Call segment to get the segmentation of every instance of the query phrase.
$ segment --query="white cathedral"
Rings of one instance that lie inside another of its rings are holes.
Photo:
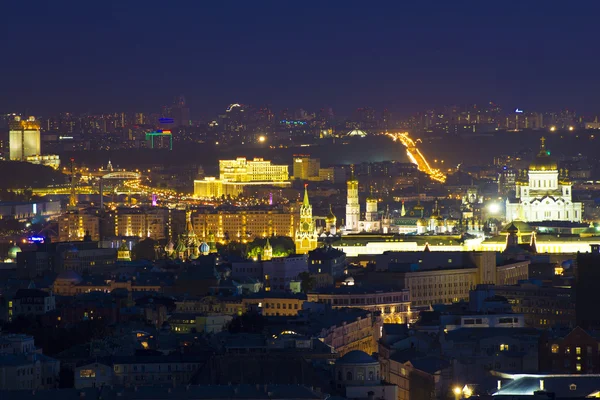
[[[541,137],[540,151],[530,165],[528,171],[524,171],[517,177],[516,186],[516,199],[506,199],[506,219],[510,221],[517,220],[532,222],[545,221],[557,221],[582,222],[582,203],[572,201],[572,183],[568,177],[568,170],[559,170],[556,161],[550,157],[550,153],[545,146],[545,138]]]

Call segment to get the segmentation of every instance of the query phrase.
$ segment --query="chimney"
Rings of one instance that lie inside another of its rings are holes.
[[[542,379],[540,379],[539,384],[539,389],[540,391],[544,391],[544,380]]]
[[[502,384],[501,380],[498,380],[497,383],[497,390],[501,390]]]

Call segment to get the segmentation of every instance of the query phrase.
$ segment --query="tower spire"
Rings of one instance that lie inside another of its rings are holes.
[[[303,202],[303,206],[308,206],[310,205],[309,201],[307,188],[308,184],[306,182],[304,186],[305,188]]]

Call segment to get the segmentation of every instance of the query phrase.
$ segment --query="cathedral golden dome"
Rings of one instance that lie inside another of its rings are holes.
[[[334,224],[336,221],[336,217],[333,213],[331,205],[330,206],[329,213],[325,219],[325,220],[327,224]]]
[[[427,221],[425,219],[421,218],[419,219],[418,219],[416,224],[417,224],[418,227],[424,227],[428,225]]]
[[[540,150],[532,162],[529,167],[529,171],[554,171],[558,170],[558,166],[556,161],[550,156],[550,151],[546,149],[545,144],[546,139],[543,137],[539,140],[541,141]]]

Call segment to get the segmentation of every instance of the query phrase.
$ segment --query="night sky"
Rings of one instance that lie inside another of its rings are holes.
[[[39,114],[61,111],[88,112],[129,111],[152,111],[185,93],[194,117],[201,118],[219,112],[229,103],[268,104],[276,111],[284,107],[314,110],[326,105],[343,114],[358,106],[386,107],[399,114],[408,114],[425,108],[448,104],[480,103],[493,100],[505,106],[544,111],[567,107],[586,113],[600,112],[600,23],[600,1],[484,1],[337,1],[137,0],[7,0],[2,3],[0,34],[2,88],[0,92],[0,112],[23,111]]]

